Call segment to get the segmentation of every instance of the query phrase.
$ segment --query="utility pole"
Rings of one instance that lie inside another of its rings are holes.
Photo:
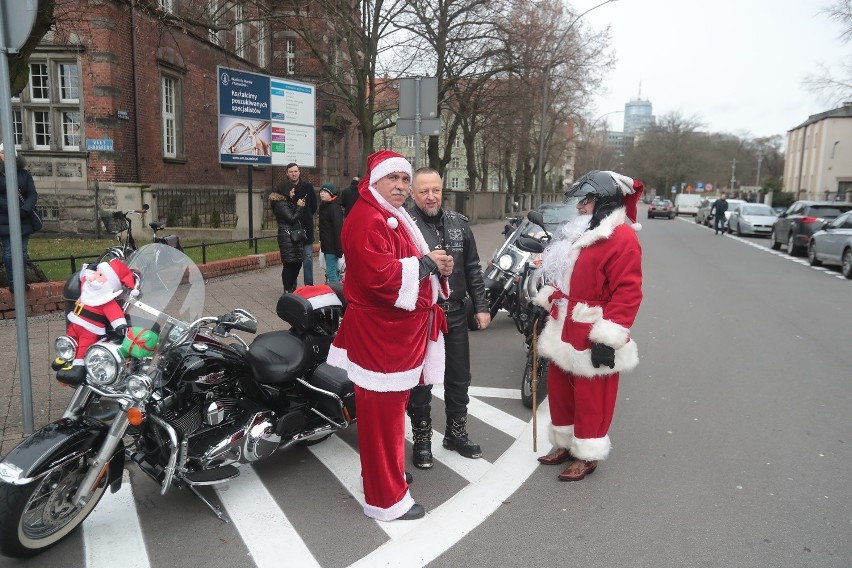
[[[757,186],[761,186],[761,180],[760,175],[762,159],[762,152],[758,150],[757,163],[757,175],[756,184]]]
[[[730,181],[731,189],[731,193],[734,193],[735,189],[735,185],[736,181],[735,176],[736,164],[736,160],[735,157],[732,161],[732,176]]]

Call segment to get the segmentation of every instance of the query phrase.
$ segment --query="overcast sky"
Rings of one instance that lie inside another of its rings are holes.
[[[780,134],[786,139],[786,132],[807,119],[809,115],[828,110],[834,106],[803,86],[804,76],[819,70],[819,63],[834,65],[852,47],[839,41],[841,27],[819,10],[832,0],[619,0],[590,11],[583,19],[596,30],[611,24],[612,45],[618,62],[604,83],[605,92],[596,99],[597,116],[624,108],[625,102],[639,95],[653,104],[654,115],[659,116],[677,111],[686,117],[700,118],[708,131],[760,137]],[[603,0],[571,0],[578,14],[598,4]],[[612,114],[608,118],[610,129],[622,130],[623,114]]]

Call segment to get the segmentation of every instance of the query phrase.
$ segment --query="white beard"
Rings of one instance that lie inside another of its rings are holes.
[[[86,279],[81,283],[81,290],[80,301],[83,305],[96,307],[105,304],[120,295],[121,291],[115,291],[108,287],[108,284]]]
[[[571,273],[576,257],[572,252],[572,245],[589,227],[593,215],[579,215],[563,226],[557,239],[547,247],[543,261],[543,267],[546,281],[552,283],[564,293],[568,293],[569,282],[563,282],[565,275]]]

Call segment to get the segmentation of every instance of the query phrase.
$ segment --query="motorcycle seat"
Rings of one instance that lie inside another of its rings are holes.
[[[290,382],[303,375],[309,366],[310,360],[303,341],[288,331],[274,331],[258,335],[251,344],[245,356],[251,367],[255,379],[261,384],[280,384]]]

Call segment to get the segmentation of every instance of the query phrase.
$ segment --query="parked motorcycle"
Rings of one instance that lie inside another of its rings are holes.
[[[0,554],[17,557],[32,556],[58,543],[85,520],[109,488],[114,492],[120,488],[123,470],[132,462],[161,486],[161,495],[174,487],[190,489],[222,520],[225,515],[198,492],[197,486],[222,483],[239,475],[239,466],[259,461],[294,444],[315,444],[355,422],[354,389],[345,372],[324,362],[346,305],[339,286],[306,287],[281,297],[276,307],[279,316],[291,329],[260,334],[250,345],[234,332],[257,333],[257,319],[245,310],[236,309],[220,316],[203,316],[204,278],[191,260],[176,248],[151,243],[131,253],[127,263],[137,276],[137,297],[126,290],[120,298],[130,326],[125,337],[107,336],[89,348],[85,356],[86,381],[76,389],[62,418],[33,433],[0,461]],[[72,360],[76,346],[71,338],[63,336],[55,340],[58,357]]]

